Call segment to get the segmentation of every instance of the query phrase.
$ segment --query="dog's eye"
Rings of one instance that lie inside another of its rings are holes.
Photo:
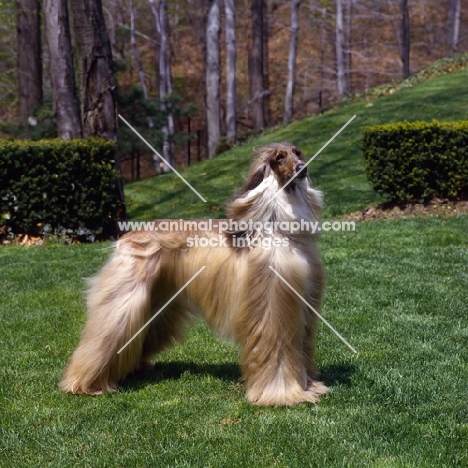
[[[285,158],[285,154],[282,152],[281,152],[276,156],[275,161],[277,163],[281,163],[283,162]]]

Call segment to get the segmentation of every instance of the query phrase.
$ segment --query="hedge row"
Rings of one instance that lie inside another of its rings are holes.
[[[118,175],[114,169],[115,144],[99,138],[66,141],[58,139],[35,141],[0,141],[0,226],[4,234],[28,233],[38,235],[49,233],[69,237],[83,237],[91,241],[97,236],[104,238],[112,234],[121,208],[117,186]]]
[[[363,150],[366,163],[366,173],[374,190],[385,196],[389,201],[401,203],[416,201],[425,202],[435,196],[452,199],[464,198],[468,196],[468,121],[448,123],[434,122],[406,122],[368,127],[364,129]]]

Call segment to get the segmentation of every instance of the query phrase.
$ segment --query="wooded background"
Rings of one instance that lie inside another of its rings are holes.
[[[291,0],[103,0],[68,2],[64,0],[17,0],[0,2],[0,131],[2,137],[38,138],[57,135],[62,138],[78,138],[99,135],[118,142],[126,180],[168,170],[115,118],[118,112],[148,137],[171,163],[180,166],[215,155],[218,150],[263,129],[321,111],[340,98],[389,82],[407,77],[435,60],[468,49],[466,2],[459,0]]]

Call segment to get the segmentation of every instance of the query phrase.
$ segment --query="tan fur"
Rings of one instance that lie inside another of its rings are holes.
[[[88,319],[80,343],[73,354],[61,380],[60,387],[66,392],[96,394],[117,389],[117,384],[134,370],[146,367],[153,356],[184,338],[184,326],[191,313],[202,315],[210,327],[221,337],[239,343],[242,373],[248,401],[258,405],[293,405],[303,402],[316,403],[328,387],[317,381],[313,343],[317,327],[317,318],[268,266],[273,267],[319,312],[326,278],[311,232],[286,232],[278,228],[274,233],[243,231],[222,233],[230,242],[224,247],[187,247],[187,238],[196,234],[209,238],[218,238],[217,232],[156,231],[150,232],[134,231],[123,236],[117,243],[115,251],[100,273],[90,281],[88,296]],[[227,215],[233,221],[318,221],[321,208],[321,193],[311,188],[307,177],[298,177],[283,190],[279,191],[304,165],[304,158],[296,147],[288,143],[267,145],[259,149],[244,187],[227,206]],[[121,353],[116,353],[202,266],[206,268]],[[235,237],[288,240],[288,246],[243,248],[234,246]]]

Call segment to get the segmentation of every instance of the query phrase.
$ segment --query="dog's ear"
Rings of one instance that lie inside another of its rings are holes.
[[[263,181],[265,177],[267,168],[267,164],[262,164],[249,178],[245,187],[243,191],[244,193],[252,190],[259,186]]]

